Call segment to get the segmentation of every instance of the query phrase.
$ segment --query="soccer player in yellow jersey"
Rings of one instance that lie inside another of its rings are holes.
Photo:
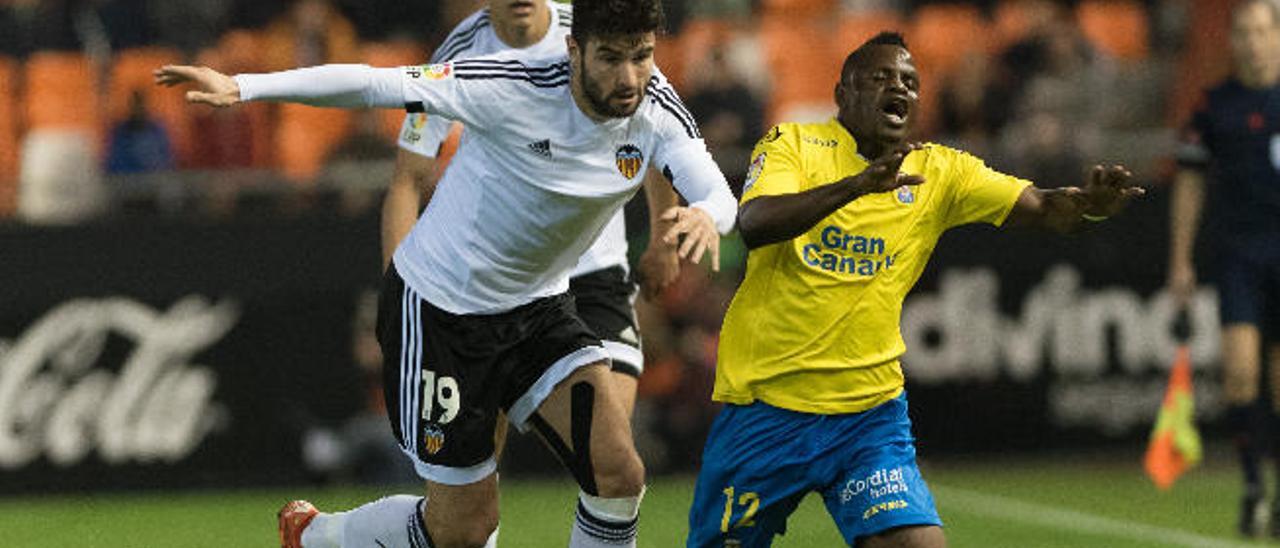
[[[1042,226],[1063,232],[1116,213],[1142,189],[1129,186],[1130,173],[1122,166],[1095,167],[1085,186],[1044,191],[1021,179],[996,172],[971,155],[939,145],[907,142],[907,126],[918,99],[919,79],[902,36],[883,32],[848,55],[835,89],[838,117],[823,124],[782,124],[769,131],[755,149],[741,200],[737,227],[750,250],[746,276],[726,315],[721,336],[714,399],[726,403],[709,434],[689,521],[688,547],[754,547],[770,545],[804,494],[819,491],[846,542],[859,547],[940,547],[946,544],[934,502],[917,468],[899,357],[906,351],[898,327],[903,300],[921,273],[940,235],[950,227],[971,223]]]

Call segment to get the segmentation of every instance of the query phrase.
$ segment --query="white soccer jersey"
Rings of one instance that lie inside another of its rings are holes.
[[[563,57],[566,53],[565,37],[570,34],[572,21],[572,5],[546,0],[551,10],[551,25],[542,40],[526,48],[512,48],[498,37],[490,21],[488,8],[476,12],[458,24],[432,56],[431,63],[435,64],[464,59],[501,54],[505,57],[527,62]],[[619,210],[592,245],[579,259],[571,275],[576,276],[616,266],[628,269],[628,245],[623,211]],[[406,116],[398,143],[402,149],[427,157],[436,157],[454,122],[443,116],[412,113]]]
[[[689,114],[669,84],[658,74],[650,79],[644,104],[629,118],[596,123],[579,110],[570,94],[568,61],[530,66],[515,61],[487,58],[405,70],[405,98],[467,124],[468,141],[453,160],[422,218],[396,252],[395,261],[404,279],[436,306],[457,313],[478,313],[509,309],[537,298],[566,291],[574,263],[611,222],[621,233],[620,211],[637,189],[650,162],[670,173],[678,188],[693,203],[710,211],[723,233],[732,227],[736,204]]]
[[[647,84],[645,100],[631,117],[594,122],[577,107],[570,90],[570,69],[567,57],[552,63],[531,64],[495,57],[385,70],[356,65],[329,65],[263,75],[236,76],[242,100],[286,100],[322,106],[403,106],[412,112],[424,110],[461,121],[468,127],[468,142],[455,157],[422,217],[395,253],[395,265],[407,284],[436,306],[452,313],[490,313],[508,310],[538,298],[567,291],[572,266],[641,184],[646,169],[652,164],[669,178],[692,206],[708,212],[722,235],[733,228],[737,206],[725,179],[708,152],[694,122],[669,83],[656,71]]]

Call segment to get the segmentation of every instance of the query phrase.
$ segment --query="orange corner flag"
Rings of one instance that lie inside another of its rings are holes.
[[[1194,402],[1190,361],[1190,350],[1184,345],[1178,348],[1166,393],[1154,427],[1144,461],[1145,471],[1159,489],[1168,490],[1178,477],[1202,459],[1201,439],[1194,423]]]

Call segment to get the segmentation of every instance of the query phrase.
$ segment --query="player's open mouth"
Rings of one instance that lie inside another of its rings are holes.
[[[887,99],[881,107],[881,112],[884,114],[886,123],[891,127],[896,128],[905,127],[910,111],[910,106],[907,100],[896,97],[892,97]]]
[[[614,93],[612,96],[613,101],[629,106],[638,102],[639,98],[639,94],[634,92],[626,92],[624,93]]]
[[[535,10],[535,4],[531,1],[519,1],[511,4],[510,9],[513,14],[519,16],[527,16],[532,15]]]

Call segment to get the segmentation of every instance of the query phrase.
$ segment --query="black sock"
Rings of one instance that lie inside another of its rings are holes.
[[[1270,409],[1265,413],[1268,423],[1268,427],[1267,431],[1270,442],[1270,453],[1274,463],[1275,469],[1275,478],[1276,485],[1275,496],[1280,497],[1280,440],[1280,410]],[[1273,506],[1273,511],[1280,515],[1280,503]],[[1277,522],[1275,527],[1280,527],[1280,522]]]
[[[1260,497],[1262,492],[1261,475],[1259,460],[1261,451],[1260,426],[1263,421],[1257,405],[1251,404],[1242,405],[1234,404],[1227,409],[1227,416],[1229,427],[1234,439],[1240,459],[1245,482],[1247,496],[1254,497]]]

